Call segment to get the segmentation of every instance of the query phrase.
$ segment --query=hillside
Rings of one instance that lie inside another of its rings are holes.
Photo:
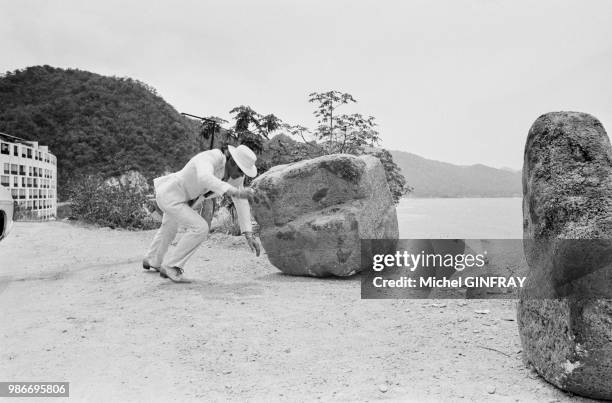
[[[406,178],[408,184],[415,189],[410,196],[419,197],[505,197],[522,196],[521,173],[504,169],[498,169],[479,164],[468,166],[461,166],[427,159],[411,153],[400,151],[391,151],[394,161],[401,169],[403,174]]]
[[[138,170],[150,178],[168,170],[178,169],[198,150],[197,125],[182,116],[156,93],[154,89],[141,82],[128,78],[108,77],[80,70],[55,68],[48,66],[36,66],[0,75],[0,131],[48,145],[58,159],[58,171],[59,191],[61,196],[68,180],[76,174],[100,173],[105,176],[112,176],[130,169]]]

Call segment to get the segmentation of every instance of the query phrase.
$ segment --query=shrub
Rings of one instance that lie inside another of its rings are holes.
[[[158,226],[154,219],[150,216],[144,207],[148,202],[147,194],[143,189],[130,183],[118,183],[110,184],[98,175],[88,175],[74,179],[69,183],[67,192],[71,205],[73,217],[82,221],[102,226],[107,226],[112,228],[139,229],[152,229]]]
[[[372,155],[378,158],[381,162],[385,171],[386,177],[394,203],[398,204],[401,198],[411,192],[414,189],[406,183],[406,179],[401,172],[401,170],[393,160],[391,153],[385,149],[379,148],[367,148],[363,150],[364,154]]]

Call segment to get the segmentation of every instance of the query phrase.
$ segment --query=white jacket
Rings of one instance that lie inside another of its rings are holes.
[[[188,202],[201,197],[208,199],[220,196],[233,187],[239,188],[243,188],[244,176],[234,179],[229,178],[227,182],[221,181],[225,174],[226,157],[219,149],[213,149],[199,153],[189,160],[183,169],[175,173],[160,177],[154,180],[154,184],[156,191],[165,189],[160,186],[168,181],[173,181],[182,191],[180,192],[184,199],[180,202]],[[240,228],[242,232],[248,232],[252,231],[250,207],[247,199],[231,198],[236,208]]]

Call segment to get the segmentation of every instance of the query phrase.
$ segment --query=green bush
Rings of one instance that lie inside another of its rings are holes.
[[[67,193],[71,204],[73,218],[89,223],[113,228],[138,229],[152,229],[158,226],[154,219],[150,217],[144,207],[148,202],[146,191],[136,186],[121,183],[110,185],[99,175],[87,175],[72,180],[68,185]]]

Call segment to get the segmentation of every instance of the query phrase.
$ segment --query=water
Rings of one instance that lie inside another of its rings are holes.
[[[465,239],[522,239],[522,198],[517,198],[406,198],[401,201],[397,207],[400,238],[442,238]]]

